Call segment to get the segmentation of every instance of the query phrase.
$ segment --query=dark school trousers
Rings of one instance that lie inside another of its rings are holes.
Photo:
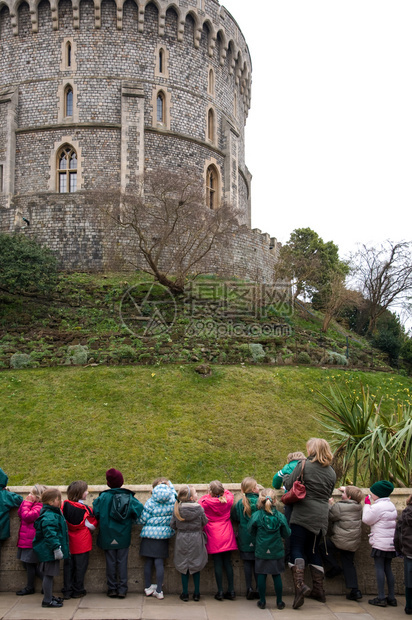
[[[105,550],[106,564],[106,573],[108,590],[113,590],[118,592],[118,594],[126,594],[128,589],[128,566],[127,568],[129,548],[123,549],[115,549]]]

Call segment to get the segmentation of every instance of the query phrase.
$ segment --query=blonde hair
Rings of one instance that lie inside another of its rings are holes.
[[[359,503],[363,500],[363,493],[360,488],[357,487],[352,485],[350,485],[345,487],[345,490],[347,497]]]
[[[306,458],[303,452],[297,451],[296,452],[292,452],[287,455],[287,463],[290,463],[291,461],[298,460],[302,460]]]
[[[256,487],[257,483],[255,479],[251,477],[247,477],[242,480],[241,485],[241,490],[243,494],[242,500],[243,510],[243,514],[249,517],[251,516],[252,512],[249,500],[246,496],[246,493],[252,493]]]
[[[306,447],[307,453],[309,457],[313,457],[312,462],[318,461],[323,467],[330,465],[333,459],[333,455],[331,451],[330,447],[327,441],[321,438],[312,438],[307,441]]]
[[[225,491],[222,483],[218,480],[215,480],[209,483],[209,494],[213,497],[218,497],[220,502],[223,503],[227,503],[227,500],[225,496],[224,498],[224,491]]]
[[[179,489],[178,496],[177,494],[177,499],[174,506],[174,514],[176,518],[180,521],[185,521],[185,519],[180,515],[179,506],[180,503],[185,502],[193,501],[192,498],[196,492],[196,488],[192,485],[185,485]]]
[[[58,500],[61,501],[61,493],[59,489],[51,487],[44,490],[43,494],[42,492],[41,500],[43,504],[47,504],[51,505],[56,499],[60,499]]]
[[[43,493],[47,488],[45,485],[35,484],[32,488],[30,494],[36,498],[36,501],[40,502],[41,501],[41,497]]]
[[[258,509],[264,509],[268,513],[273,514],[273,509],[277,510],[276,509],[276,505],[277,497],[275,490],[270,488],[265,488],[260,491],[257,506]]]

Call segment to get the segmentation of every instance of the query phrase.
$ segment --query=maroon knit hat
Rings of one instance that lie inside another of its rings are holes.
[[[106,475],[107,485],[111,488],[119,488],[123,485],[124,481],[122,473],[118,470],[112,468],[106,471]]]

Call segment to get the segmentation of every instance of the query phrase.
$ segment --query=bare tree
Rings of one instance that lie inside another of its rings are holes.
[[[395,243],[388,240],[376,248],[364,245],[351,257],[351,261],[358,289],[368,302],[369,319],[368,330],[371,334],[376,327],[377,319],[394,303],[401,305],[405,303],[412,290],[412,242],[403,241]]]
[[[144,257],[145,266],[144,270],[154,276],[156,280],[175,293],[182,293],[188,277],[195,277],[200,274],[202,261],[217,243],[222,243],[239,228],[236,211],[224,204],[212,209],[206,207],[204,184],[199,175],[191,172],[176,173],[163,170],[147,172],[136,187],[130,188],[125,192],[115,191],[93,192],[89,199],[94,207],[98,207],[112,223],[119,227],[130,229],[136,241],[137,253]],[[137,256],[135,267],[141,266]]]
[[[363,297],[359,291],[355,291],[347,288],[345,284],[345,280],[340,274],[333,274],[327,286],[327,295],[323,295],[323,301],[322,310],[324,314],[323,322],[321,330],[323,332],[327,332],[331,320],[337,317],[344,306],[349,306],[361,307],[364,303]]]

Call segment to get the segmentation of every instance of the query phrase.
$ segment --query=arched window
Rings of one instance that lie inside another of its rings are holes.
[[[165,64],[165,53],[163,48],[161,48],[159,49],[158,60],[158,70],[160,74],[163,74],[164,72]]]
[[[214,112],[212,108],[211,107],[208,111],[207,124],[207,137],[210,141],[214,142],[215,128],[215,117]]]
[[[214,72],[212,68],[209,69],[208,82],[208,93],[213,96],[214,96],[215,92],[215,87]]]
[[[69,117],[73,116],[73,90],[71,86],[67,86],[65,90],[65,117]]]
[[[157,96],[157,116],[156,114],[157,122],[160,123],[165,124],[165,97],[164,92],[160,91]]]
[[[57,158],[57,184],[59,193],[72,193],[76,191],[77,187],[77,155],[73,147],[66,145],[59,152]]]
[[[219,179],[217,170],[214,165],[210,165],[207,169],[206,178],[206,202],[207,206],[211,209],[216,209],[218,205],[218,189]]]
[[[66,48],[66,65],[67,67],[71,67],[72,65],[72,47],[70,42],[68,42]]]

